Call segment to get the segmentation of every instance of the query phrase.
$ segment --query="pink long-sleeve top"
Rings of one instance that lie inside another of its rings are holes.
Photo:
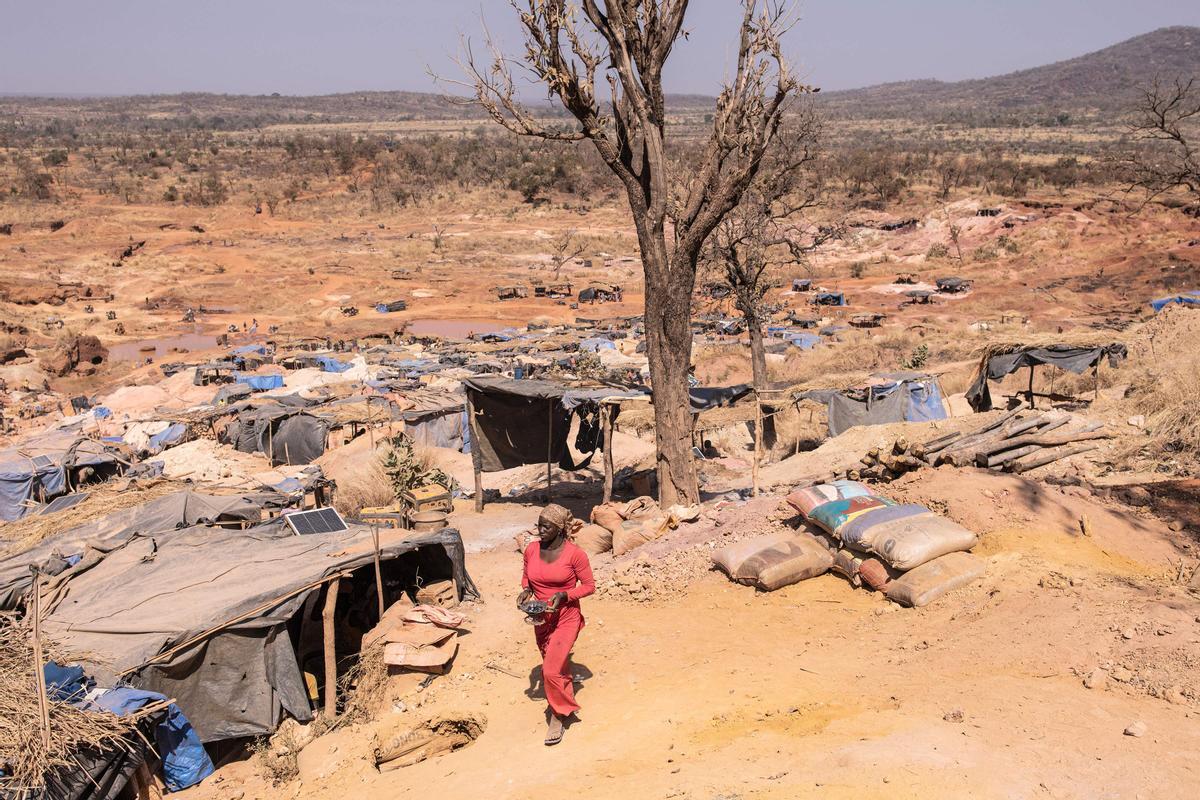
[[[595,593],[595,583],[587,554],[573,542],[566,542],[558,556],[553,562],[547,563],[540,556],[541,541],[534,541],[528,545],[524,553],[524,564],[521,584],[523,588],[531,589],[537,599],[548,602],[557,592],[566,592],[566,605],[578,608],[580,599]]]

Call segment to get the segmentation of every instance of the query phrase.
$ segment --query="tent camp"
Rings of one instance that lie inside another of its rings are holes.
[[[44,635],[81,656],[82,665],[104,686],[124,677],[136,687],[159,692],[176,699],[204,743],[273,732],[287,714],[303,722],[313,718],[313,701],[304,673],[323,675],[323,647],[332,646],[343,658],[357,652],[362,634],[378,620],[371,529],[357,523],[340,532],[297,535],[280,519],[245,530],[196,526],[136,537],[107,553],[89,552],[82,562],[51,579],[43,588]],[[465,569],[461,537],[453,528],[409,537],[388,531],[380,534],[379,559],[387,601],[396,601],[426,581],[453,580],[460,598],[479,596]],[[323,642],[321,614],[316,604],[335,590],[342,596],[336,601],[335,642]]]
[[[797,400],[811,400],[827,405],[829,434],[835,437],[855,426],[885,424],[904,421],[914,422],[944,419],[948,417],[943,401],[942,393],[936,379],[926,374],[913,372],[877,373],[869,385],[849,389],[809,390],[795,394]]]
[[[1104,345],[1084,345],[1054,344],[1046,346],[996,345],[984,353],[972,382],[965,393],[965,397],[973,409],[978,412],[992,409],[992,400],[988,382],[999,380],[1023,367],[1028,367],[1030,371],[1027,395],[1032,408],[1034,400],[1033,381],[1034,368],[1040,365],[1053,366],[1079,375],[1090,369],[1098,371],[1102,359],[1107,358],[1110,367],[1116,367],[1129,355],[1126,346],[1120,342]]]
[[[120,473],[126,464],[116,446],[86,437],[71,429],[57,429],[23,440],[19,445],[0,451],[0,522],[19,519],[38,503],[70,491],[86,479],[93,480]]]

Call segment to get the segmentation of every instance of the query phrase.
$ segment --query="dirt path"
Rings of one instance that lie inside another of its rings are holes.
[[[908,797],[1040,798],[1169,797],[1200,779],[1193,755],[1199,745],[1200,602],[1162,577],[1164,556],[1175,551],[1164,528],[1112,509],[1092,508],[1103,534],[1089,539],[1068,532],[1062,521],[1091,502],[1053,490],[1040,497],[1021,497],[1011,486],[959,478],[964,509],[991,491],[1010,512],[980,523],[989,570],[984,580],[921,610],[902,610],[829,574],[768,595],[732,584],[716,573],[701,573],[681,592],[640,605],[611,592],[584,602],[588,624],[574,653],[582,712],[561,745],[549,751],[542,744],[544,699],[534,691],[537,662],[530,629],[511,606],[520,560],[509,548],[472,555],[469,566],[487,602],[470,606],[471,621],[452,671],[372,724],[342,733],[318,772],[282,788],[282,795],[317,798],[489,797],[689,798]],[[387,774],[377,773],[369,759],[370,730],[401,730],[433,714],[485,714],[488,729],[467,748]],[[222,797],[233,783],[248,796],[279,796],[255,777],[252,761],[225,769],[222,783],[207,782],[194,797]],[[1123,735],[1127,726],[1140,719],[1147,726],[1144,737]],[[600,581],[612,581],[612,562],[598,558]]]

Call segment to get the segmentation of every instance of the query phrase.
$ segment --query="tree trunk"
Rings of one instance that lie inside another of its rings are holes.
[[[769,388],[763,335],[761,322],[754,314],[744,314],[748,330],[752,364],[753,383],[756,390],[763,391]]]
[[[646,281],[645,316],[647,350],[652,386],[660,505],[664,507],[676,504],[691,505],[699,501],[698,479],[692,452],[693,417],[691,413],[688,386],[692,348],[691,315],[691,296],[694,286],[695,270],[688,271],[687,265],[673,265],[669,270],[664,238],[653,239],[653,232],[649,231],[641,247]]]
[[[765,391],[770,388],[765,355],[765,350],[762,323],[757,314],[753,312],[748,313],[743,310],[743,314],[746,321],[748,330],[752,365],[752,380],[756,393]],[[763,446],[769,450],[774,448],[777,442],[777,435],[773,414],[764,414],[761,418],[762,432],[761,439]]]

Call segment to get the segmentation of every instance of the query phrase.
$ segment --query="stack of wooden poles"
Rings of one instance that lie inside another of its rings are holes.
[[[1024,414],[1015,410],[972,432],[955,431],[922,443],[910,443],[904,438],[897,439],[890,448],[869,450],[860,461],[862,467],[848,470],[845,476],[852,480],[870,480],[889,482],[907,473],[924,467],[945,464],[956,466],[974,466],[1000,471],[1022,473],[1097,448],[1099,440],[1112,438],[1113,434],[1104,430],[1101,423],[1088,423],[1081,426],[1071,425],[1073,418],[1067,414]]]

